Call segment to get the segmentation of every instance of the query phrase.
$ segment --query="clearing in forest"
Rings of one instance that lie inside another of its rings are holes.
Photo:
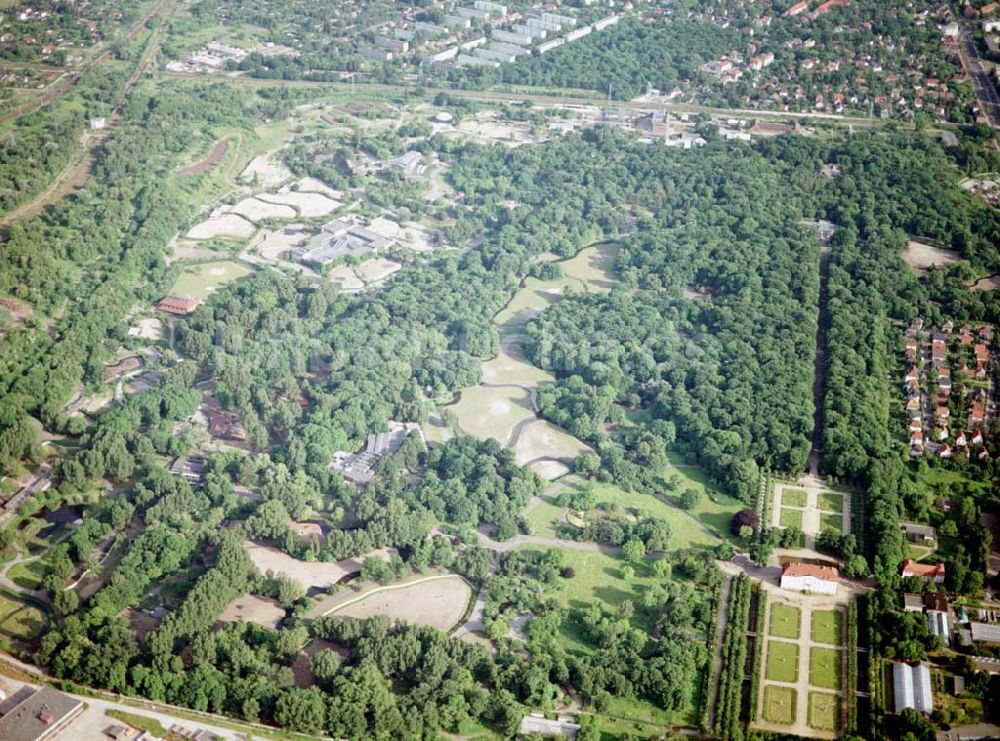
[[[911,239],[903,251],[902,258],[911,271],[919,277],[925,276],[930,268],[945,266],[959,262],[961,258],[957,251],[944,249]]]
[[[178,174],[183,177],[193,176],[202,174],[208,170],[216,163],[224,157],[229,147],[229,143],[227,139],[223,139],[216,142],[211,152],[201,161],[184,167],[179,170]]]
[[[349,559],[338,562],[309,562],[294,558],[275,548],[244,540],[244,546],[255,565],[262,574],[268,571],[288,576],[300,582],[308,588],[327,588],[337,583],[345,577],[360,572],[363,559]]]
[[[241,621],[252,622],[265,627],[276,629],[285,615],[285,611],[275,600],[262,598],[252,594],[245,594],[234,599],[225,609],[219,618],[219,622],[228,623]]]
[[[251,273],[250,268],[238,263],[230,261],[220,261],[185,266],[181,271],[171,291],[172,295],[187,296],[205,300],[221,286],[234,281]]]
[[[461,620],[472,597],[472,590],[466,581],[457,575],[425,577],[414,582],[377,588],[339,606],[330,613],[340,617],[365,619],[378,615],[386,615],[392,620],[400,620],[411,624],[429,626],[448,631]]]
[[[482,439],[494,438],[503,445],[508,445],[515,428],[521,422],[534,418],[529,391],[515,387],[491,388],[478,385],[462,391],[458,402],[448,407],[461,422],[462,430]]]

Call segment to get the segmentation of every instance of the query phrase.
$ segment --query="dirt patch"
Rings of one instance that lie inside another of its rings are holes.
[[[347,576],[360,572],[362,559],[349,559],[338,562],[308,562],[296,559],[275,548],[258,544],[251,541],[244,541],[244,546],[256,567],[263,573],[269,570],[277,574],[283,574],[295,579],[308,588],[328,588]]]
[[[305,177],[292,184],[292,188],[302,192],[314,192],[323,194],[334,200],[343,201],[343,193],[330,187],[320,180],[312,177]]]
[[[543,457],[570,460],[579,455],[593,452],[590,447],[568,433],[546,421],[540,419],[522,428],[516,444],[514,450],[518,464],[523,465],[535,459]]]
[[[429,577],[410,584],[381,588],[369,593],[357,601],[348,604],[334,611],[337,616],[363,619],[386,614],[391,620],[401,620],[411,624],[430,626],[443,630],[451,629],[464,615],[472,594],[469,585],[458,576]]]
[[[938,267],[958,263],[961,259],[957,252],[936,247],[912,239],[902,253],[902,258],[912,272],[918,276],[924,276],[931,267]]]
[[[270,155],[258,155],[251,161],[240,175],[242,181],[255,184],[267,188],[279,185],[292,176],[291,172],[281,163],[273,161]]]
[[[33,314],[32,308],[23,302],[9,297],[2,297],[0,300],[0,310],[4,310],[8,312],[15,321],[22,321]]]
[[[281,259],[284,253],[303,243],[309,235],[300,224],[293,224],[279,230],[264,229],[251,247],[257,249],[262,259],[269,260],[276,260]]]
[[[157,318],[145,318],[138,321],[138,331],[137,336],[142,339],[154,340],[159,340],[163,338],[163,326],[161,321]]]
[[[968,288],[974,291],[979,291],[1000,290],[1000,274],[979,279]]]
[[[262,598],[254,595],[246,594],[235,599],[228,604],[219,619],[220,622],[227,623],[242,621],[255,623],[275,630],[285,616],[285,612],[275,600]]]
[[[401,245],[418,252],[428,252],[433,251],[432,237],[430,231],[422,225],[412,222],[405,222],[401,224],[384,217],[378,217],[369,224],[368,229],[384,237],[395,240]]]
[[[168,262],[188,260],[198,260],[215,259],[219,257],[220,253],[202,245],[198,242],[185,240],[178,240],[172,246],[172,250],[173,254],[168,258]]]
[[[306,688],[312,685],[314,681],[314,677],[310,668],[310,659],[317,653],[323,650],[333,650],[341,657],[342,661],[347,661],[352,653],[345,647],[323,639],[315,639],[303,648],[291,666],[296,686],[302,688]]]
[[[340,202],[321,194],[301,192],[281,192],[276,194],[268,193],[257,194],[256,198],[264,202],[291,207],[296,209],[303,218],[311,218],[327,215],[342,205]]]
[[[125,613],[125,617],[129,620],[132,630],[136,635],[139,640],[144,640],[147,636],[158,628],[162,621],[162,619],[153,616],[146,612],[129,608]]]
[[[493,438],[505,446],[509,443],[513,430],[519,423],[533,418],[534,414],[528,392],[522,389],[506,387],[496,388],[478,386],[463,390],[459,402],[449,407],[454,413],[462,430],[482,439]]]
[[[179,170],[179,176],[186,177],[200,175],[209,170],[215,164],[223,158],[228,150],[229,142],[224,139],[217,142],[208,156],[204,159],[197,163],[184,167]]]
[[[364,282],[358,277],[350,266],[343,265],[333,268],[329,273],[329,281],[340,284],[342,290],[350,292],[354,292],[359,291],[364,288]]]
[[[235,213],[224,213],[210,218],[192,227],[187,234],[188,238],[196,240],[205,240],[223,237],[242,239],[248,238],[255,232],[255,227],[247,220]]]
[[[553,460],[539,460],[529,465],[529,468],[541,478],[548,481],[552,481],[570,472],[569,467],[563,463]]]
[[[365,262],[355,268],[355,272],[357,276],[367,283],[371,283],[383,280],[401,269],[402,265],[400,263],[384,258],[376,258]]]
[[[290,206],[266,202],[257,198],[246,198],[232,206],[231,212],[239,215],[255,223],[265,220],[274,219],[281,219],[285,220],[294,219],[297,215],[296,211]]]

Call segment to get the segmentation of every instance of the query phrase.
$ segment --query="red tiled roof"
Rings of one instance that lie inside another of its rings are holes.
[[[814,564],[799,562],[794,562],[785,564],[782,570],[782,576],[799,577],[810,576],[826,580],[837,580],[839,573],[837,568],[833,566]]]
[[[158,306],[159,310],[169,313],[183,315],[193,312],[200,304],[200,300],[189,297],[181,297],[169,295],[159,302]]]
[[[903,562],[902,571],[902,576],[935,577],[944,577],[946,572],[945,564],[941,563],[931,564],[924,564],[908,559]]]

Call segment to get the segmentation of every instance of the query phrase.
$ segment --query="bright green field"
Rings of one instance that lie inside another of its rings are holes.
[[[797,682],[798,674],[799,649],[796,644],[783,641],[768,640],[766,647],[766,679],[771,680],[792,683]]]
[[[812,612],[811,623],[811,640],[816,643],[830,644],[839,646],[843,643],[842,632],[843,616],[841,612],[836,610],[817,610]]]
[[[791,688],[765,685],[764,692],[764,705],[763,712],[764,718],[767,722],[784,725],[791,725],[795,722],[796,716],[797,692]]]
[[[793,527],[802,530],[803,514],[801,510],[782,507],[780,514],[780,518],[779,522],[781,526],[788,528]]]
[[[814,646],[810,650],[810,664],[809,668],[810,684],[817,687],[839,690],[841,682],[841,656],[839,650]]]
[[[800,635],[801,614],[799,608],[779,603],[771,604],[770,610],[769,627],[768,634],[771,636],[796,640]]]
[[[613,484],[594,482],[593,486],[598,502],[608,502],[616,504],[620,509],[633,509],[665,521],[670,525],[672,533],[670,544],[671,550],[695,546],[713,546],[719,541],[700,527],[691,517],[698,519],[697,510],[693,510],[689,513],[677,507],[671,506],[657,497],[635,492],[627,492]]]
[[[833,530],[839,534],[843,531],[843,514],[820,513],[820,530]]]
[[[202,300],[206,300],[218,287],[250,274],[251,270],[247,267],[230,261],[219,261],[206,263],[194,264],[183,267],[171,291],[172,295],[188,296]]]
[[[804,490],[791,488],[784,488],[781,492],[781,502],[782,506],[799,507],[804,507],[807,502],[807,494]]]
[[[689,511],[690,515],[721,537],[728,537],[730,524],[733,517],[744,505],[737,500],[715,491],[706,475],[700,468],[676,465],[683,464],[683,458],[677,453],[668,452],[668,457],[674,465],[659,473],[666,480],[674,479],[678,485],[671,491],[665,491],[664,495],[679,506],[681,495],[687,489],[695,489],[702,495],[698,504]]]
[[[844,509],[844,497],[840,494],[828,492],[821,492],[818,496],[818,503],[819,509],[837,513],[842,513]]]
[[[837,696],[829,693],[815,692],[810,692],[808,704],[808,725],[818,730],[834,732],[838,730],[839,722],[839,701]]]

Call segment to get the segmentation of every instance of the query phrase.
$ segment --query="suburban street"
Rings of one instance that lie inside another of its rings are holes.
[[[988,71],[984,68],[973,38],[974,23],[965,22],[960,25],[960,34],[958,49],[963,65],[973,82],[975,92],[981,108],[992,126],[1000,128],[1000,95]]]

